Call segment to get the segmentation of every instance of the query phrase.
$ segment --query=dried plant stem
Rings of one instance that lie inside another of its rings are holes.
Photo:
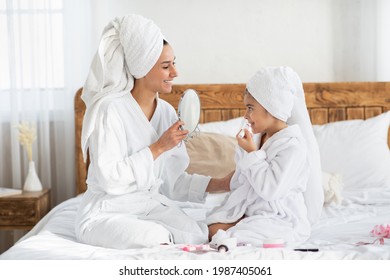
[[[24,146],[26,150],[28,157],[29,161],[32,161],[32,145],[33,143],[36,139],[36,130],[34,126],[29,124],[25,122],[21,122],[17,127],[19,131],[19,140],[22,146]]]

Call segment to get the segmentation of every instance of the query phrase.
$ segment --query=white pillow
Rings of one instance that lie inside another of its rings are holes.
[[[340,173],[342,177],[345,190],[359,190],[373,188],[390,188],[390,154],[387,140],[390,121],[390,111],[366,120],[355,120],[335,122],[324,125],[314,125],[313,129],[318,142],[321,158],[322,170],[328,173]]]
[[[216,133],[224,135],[234,137],[234,139],[241,128],[244,119],[243,117],[239,117],[237,118],[236,118],[224,121],[220,121],[204,123],[198,125],[199,130],[202,132]]]

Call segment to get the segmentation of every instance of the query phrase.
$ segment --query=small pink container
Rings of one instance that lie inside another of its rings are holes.
[[[263,241],[263,248],[284,248],[285,244],[283,239],[268,239]]]
[[[210,250],[210,245],[208,244],[203,244],[201,245],[186,245],[183,247],[182,248],[183,251],[192,252],[190,251],[205,250]]]

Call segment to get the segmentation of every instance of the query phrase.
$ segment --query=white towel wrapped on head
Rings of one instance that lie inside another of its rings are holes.
[[[138,15],[131,14],[126,16],[114,19],[106,26],[103,32],[97,53],[94,57],[91,66],[87,79],[83,88],[82,98],[86,105],[86,112],[84,117],[82,135],[82,148],[85,161],[88,145],[88,140],[93,131],[99,109],[102,102],[108,98],[113,98],[122,96],[129,93],[134,85],[134,78],[137,79],[144,77],[153,67],[162,53],[164,37],[159,28],[153,21]]]
[[[247,84],[247,89],[249,92],[272,116],[285,122],[291,116],[291,112],[294,105],[294,95],[298,90],[295,86],[293,79],[295,77],[294,72],[290,67],[267,67],[261,69],[251,78]]]

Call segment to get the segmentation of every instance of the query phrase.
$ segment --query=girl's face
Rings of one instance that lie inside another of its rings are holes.
[[[245,92],[244,97],[244,103],[246,107],[246,112],[244,118],[248,120],[248,122],[251,126],[252,130],[254,134],[261,133],[267,133],[273,125],[275,118],[265,110],[263,106],[253,98],[251,94]]]
[[[145,78],[145,83],[147,88],[154,92],[165,93],[170,93],[172,89],[173,79],[178,76],[178,72],[176,70],[174,53],[172,48],[169,44],[165,44],[163,48],[162,52],[158,60],[151,70],[147,74],[144,78]]]

